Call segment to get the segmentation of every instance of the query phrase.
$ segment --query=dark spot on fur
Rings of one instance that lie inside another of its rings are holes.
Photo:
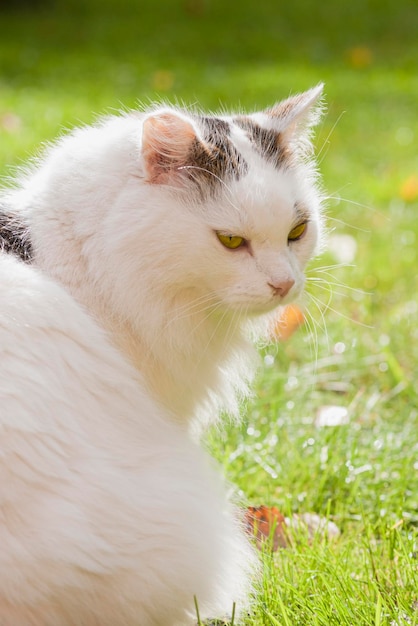
[[[248,171],[248,165],[243,157],[235,147],[230,138],[230,124],[226,121],[218,118],[204,117],[199,117],[198,121],[201,127],[203,142],[196,138],[192,145],[189,155],[189,164],[186,169],[189,176],[198,186],[201,194],[205,196],[208,191],[213,194],[222,184],[234,179],[238,180]]]
[[[281,134],[271,129],[265,129],[248,117],[242,116],[234,119],[234,121],[239,127],[245,131],[248,137],[253,144],[258,153],[271,162],[278,168],[283,167],[289,161],[290,151],[288,147],[282,139]]]
[[[223,137],[230,135],[230,124],[226,121],[219,118],[212,117],[202,117],[201,120],[203,122],[205,133],[210,138],[216,142],[216,139],[222,140]]]
[[[29,230],[28,226],[20,217],[8,212],[6,209],[0,206],[0,251],[8,253],[14,254],[24,261],[28,263],[32,261],[33,255],[32,247],[29,235]]]

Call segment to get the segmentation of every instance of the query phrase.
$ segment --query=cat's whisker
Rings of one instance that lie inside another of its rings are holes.
[[[316,301],[319,307],[324,307],[324,311],[329,310],[336,314],[340,317],[355,324],[365,328],[372,329],[375,327],[373,326],[352,318],[344,314],[340,311],[330,306],[329,302],[326,304],[311,294],[307,292],[312,301]]]
[[[323,153],[321,157],[318,161],[318,166],[320,166],[327,155],[330,148],[330,142],[326,140],[321,149],[320,153],[324,152]]]
[[[225,358],[226,354],[230,348],[230,338],[232,337],[234,329],[236,328],[236,323],[240,316],[242,316],[242,312],[244,309],[246,314],[248,307],[247,305],[243,310],[240,306],[240,309],[234,310],[231,316],[228,324],[228,328],[226,329],[224,345],[222,351],[222,357]]]
[[[307,292],[307,294],[313,304],[318,311],[320,316],[322,320],[322,323],[318,320],[314,318],[313,314],[309,310],[309,314],[311,317],[312,321],[315,325],[319,327],[324,334],[328,351],[330,348],[330,343],[329,338],[328,331],[325,318],[325,311],[330,307],[321,308],[324,306],[322,302],[311,294]],[[317,334],[316,339],[318,342]],[[331,301],[331,297],[329,301]]]
[[[172,309],[178,313],[171,316],[169,320],[161,327],[161,333],[167,333],[171,327],[183,320],[190,320],[193,316],[197,320],[190,325],[194,333],[201,325],[203,325],[209,317],[215,315],[218,310],[222,307],[222,303],[219,299],[223,293],[228,293],[229,288],[225,287],[220,289],[216,292],[211,292],[200,296],[189,302],[184,304],[177,308],[174,305]],[[158,336],[148,349],[149,358],[151,358],[155,347],[159,340]]]
[[[343,116],[346,112],[345,111],[341,111],[340,115],[338,116],[324,140],[323,140],[321,148],[318,150],[317,155],[317,160],[320,157],[323,151],[325,146],[328,144],[332,134],[337,127],[341,120]]]
[[[210,316],[214,316],[219,309],[221,308],[222,304],[221,302],[216,302],[216,304],[212,304],[193,309],[187,311],[181,315],[176,316],[172,318],[163,326],[162,330],[163,332],[168,331],[171,326],[182,321],[187,319],[190,324],[190,318],[194,317],[197,319],[193,322],[192,329],[194,334],[198,328],[207,321]]]
[[[388,222],[390,222],[391,218],[378,209],[374,207],[348,198],[337,196],[328,195],[323,198],[324,201],[332,200],[336,200],[338,202],[344,202],[360,208],[365,209],[378,215],[384,219]],[[327,219],[334,219],[327,216]],[[350,226],[349,224],[346,225]]]
[[[322,321],[316,320],[315,321],[318,327],[326,334],[327,332],[326,324],[324,316],[326,311],[330,308],[330,304],[332,300],[332,292],[328,291],[328,302],[326,303],[323,302],[318,298],[311,293],[307,291],[306,294],[313,303],[318,310]]]
[[[355,231],[366,233],[366,234],[371,232],[370,229],[367,229],[356,226],[338,218],[337,218],[327,215],[327,221],[330,221],[335,222]]]
[[[321,164],[325,157],[329,149],[330,144],[329,140],[340,121],[345,113],[345,111],[342,111],[334,123],[324,141],[323,142],[322,146],[318,152],[317,154],[318,164],[319,165]],[[324,150],[324,149],[326,145],[326,149],[324,153]]]
[[[346,287],[345,283],[336,280],[335,270],[338,269],[356,268],[356,265],[348,263],[340,263],[334,264],[321,266],[313,268],[306,275],[306,281],[310,283],[319,282],[333,284],[331,285],[344,288]],[[356,288],[346,286],[352,290],[357,290],[361,293],[367,294],[366,293]]]
[[[210,303],[218,301],[219,297],[217,293],[213,292],[205,294],[193,300],[178,307],[175,306],[173,307],[176,313],[176,315],[169,320],[174,321],[183,317],[187,317],[200,307],[203,306],[202,310],[206,309],[204,305],[210,306]]]
[[[356,267],[356,265],[352,263],[346,262],[338,262],[336,263],[329,264],[327,265],[323,265],[317,266],[310,268],[309,273],[318,272],[320,272],[324,270],[332,270],[344,268],[352,268]]]
[[[226,309],[224,309],[221,315],[211,333],[206,343],[202,349],[200,353],[199,358],[195,364],[195,372],[198,373],[199,366],[206,354],[219,329],[223,322],[225,317],[226,317],[227,313]],[[200,325],[199,323],[196,327],[196,330]],[[201,323],[203,323],[203,319],[202,321]]]
[[[321,277],[309,276],[306,278],[307,282],[314,283],[318,286],[322,288],[326,285],[328,285],[339,288],[344,289],[353,293],[363,296],[370,296],[372,292],[368,292],[358,288],[352,287],[343,283],[331,281],[332,280],[327,280]],[[324,274],[332,276],[332,274],[324,271]],[[337,295],[340,292],[334,291]],[[340,294],[345,296],[348,294]]]
[[[207,320],[211,315],[213,315],[219,311],[222,307],[222,303],[218,303],[215,307],[211,308],[203,318],[197,323],[195,325],[193,328],[193,333],[195,333]],[[221,315],[220,320],[222,320],[225,316],[227,314],[226,310],[224,310]],[[220,322],[218,320],[217,329],[218,327]]]
[[[322,284],[318,282],[315,285],[317,288],[328,293],[332,296],[337,295],[343,298],[350,298],[349,294],[338,291],[332,289],[331,283],[324,281]]]
[[[342,199],[341,196],[341,192],[346,189],[352,186],[351,182],[348,182],[343,185],[342,185],[334,191],[332,192],[328,191],[327,195],[323,196],[323,200],[335,199],[335,200],[339,201]]]
[[[218,303],[223,294],[228,293],[229,287],[219,288],[216,292],[212,291],[201,295],[179,306],[177,306],[173,301],[172,308],[174,314],[170,317],[169,324],[184,317],[188,317],[193,314],[200,311],[199,307],[202,307],[201,311],[203,311],[207,308],[211,308],[212,304],[210,303]]]
[[[167,333],[171,327],[185,319],[190,318],[193,316],[199,316],[203,313],[207,312],[194,327],[193,325],[193,331],[207,320],[210,315],[214,314],[221,305],[217,296],[213,291],[211,293],[203,295],[191,302],[183,305],[179,309],[180,313],[171,317],[160,329],[160,333]],[[148,358],[152,359],[155,348],[159,340],[160,335],[154,339],[147,352]],[[222,293],[223,289],[219,291]]]
[[[309,309],[307,308],[305,311],[305,324],[307,328],[309,335],[310,340],[309,344],[310,348],[311,358],[313,357],[313,361],[315,365],[314,370],[316,369],[316,365],[318,361],[319,347],[319,342],[316,321]]]

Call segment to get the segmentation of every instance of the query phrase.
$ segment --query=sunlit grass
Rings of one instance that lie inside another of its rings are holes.
[[[75,0],[0,13],[0,166],[5,176],[64,128],[92,121],[98,114],[156,99],[180,100],[209,109],[244,108],[252,110],[325,80],[328,110],[317,132],[316,146],[329,199],[326,204],[330,237],[348,235],[357,247],[349,262],[338,257],[339,243],[311,266],[307,303],[313,319],[285,343],[273,343],[262,350],[263,365],[253,399],[243,411],[243,424],[208,434],[208,444],[245,503],[275,505],[287,515],[312,511],[333,520],[341,530],[341,537],[331,542],[301,538],[292,548],[264,556],[265,572],[246,626],[333,626],[404,626],[418,623],[417,537],[418,517],[418,281],[417,277],[418,205],[418,71],[417,13],[415,0],[349,3],[304,1],[293,3],[205,0],[150,2],[95,0],[81,4]],[[318,427],[317,414],[326,404],[347,409],[348,424]]]

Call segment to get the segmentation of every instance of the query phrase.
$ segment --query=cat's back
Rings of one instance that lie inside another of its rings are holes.
[[[31,392],[29,413],[35,414],[37,398],[44,403],[47,389],[49,401],[60,404],[76,381],[94,374],[96,378],[113,379],[112,361],[118,360],[111,347],[107,345],[102,332],[89,316],[64,289],[33,267],[17,259],[15,255],[2,252],[0,256],[0,344],[1,356],[0,367],[2,375],[0,379],[2,402],[0,406],[0,415],[3,420],[6,416],[5,398],[16,401],[16,410],[20,415],[25,412],[24,391]],[[46,407],[42,404],[42,414]],[[82,400],[88,402],[87,396]],[[98,369],[99,362],[103,366]]]
[[[23,262],[15,254],[0,253],[0,426],[9,424],[16,429],[22,428],[30,432],[45,432],[78,445],[78,441],[91,439],[98,447],[110,441],[127,445],[133,432],[147,438],[156,439],[161,418],[157,409],[145,390],[140,376],[110,342],[105,332],[85,309],[60,285],[30,264]]]
[[[78,467],[89,454],[89,450],[99,450],[108,438],[123,447],[123,422],[115,424],[119,411],[130,415],[134,410],[134,405],[139,405],[139,409],[148,407],[126,363],[108,343],[102,331],[76,301],[61,287],[31,265],[23,262],[14,255],[0,252],[0,442],[2,453],[0,460],[1,483],[0,492],[0,506],[10,498],[19,497],[19,489],[31,485],[43,491],[52,476],[58,484],[64,485],[69,466]]]
[[[248,558],[246,546],[228,517],[214,513],[225,506],[217,481],[200,453],[179,428],[167,420],[148,395],[138,375],[108,341],[104,332],[63,288],[17,257],[0,251],[0,545],[0,623],[9,626],[62,626],[124,623],[130,626],[189,624],[188,612],[193,610],[193,594],[216,612],[228,610],[246,582],[240,577]]]

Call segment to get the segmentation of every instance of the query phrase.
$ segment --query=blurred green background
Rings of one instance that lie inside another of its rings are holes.
[[[13,163],[32,152],[38,143],[79,122],[89,122],[99,113],[161,98],[183,100],[210,109],[243,107],[253,109],[325,80],[329,112],[318,138],[319,146],[336,123],[330,142],[331,156],[324,160],[324,175],[331,166],[331,191],[351,185],[350,194],[367,204],[393,196],[393,184],[401,184],[405,176],[416,172],[416,119],[418,84],[418,12],[415,0],[357,0],[347,3],[308,0],[255,2],[250,0],[226,2],[219,0],[89,0],[37,1],[10,0],[0,11],[0,121],[1,143],[0,164]]]
[[[259,613],[250,624],[417,624],[416,595],[418,576],[415,561],[418,519],[418,255],[418,6],[416,0],[296,0],[290,1],[160,0],[122,0],[4,1],[0,8],[0,169],[6,186],[9,175],[44,143],[74,125],[92,122],[98,115],[162,99],[217,110],[222,108],[255,110],[323,81],[328,108],[315,141],[328,198],[329,250],[312,267],[308,289],[315,299],[309,305],[313,320],[284,345],[274,343],[263,351],[266,366],[259,377],[255,399],[247,408],[242,426],[230,426],[223,437],[218,430],[210,439],[211,450],[250,504],[271,503],[291,512],[313,511],[332,517],[344,532],[342,542],[329,553],[306,549],[282,555],[275,584],[291,613],[266,586]],[[315,416],[324,404],[346,409],[350,423],[318,429]],[[342,603],[335,600],[335,578],[351,592]],[[400,606],[409,621],[397,621]],[[401,581],[400,563],[409,580]],[[396,553],[395,538],[404,551]],[[314,569],[319,578],[307,576]]]

